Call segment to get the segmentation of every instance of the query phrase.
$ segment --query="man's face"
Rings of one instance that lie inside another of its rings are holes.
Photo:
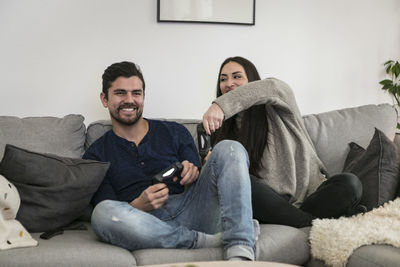
[[[110,115],[113,120],[118,122],[124,125],[132,125],[136,123],[142,116],[144,103],[144,94],[142,81],[137,76],[133,76],[128,78],[124,77],[120,77],[115,80],[112,84],[108,91],[108,99],[102,92],[100,97],[104,107],[108,108]]]

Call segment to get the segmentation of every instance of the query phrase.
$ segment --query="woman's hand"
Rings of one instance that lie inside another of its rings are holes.
[[[208,135],[210,135],[222,126],[224,115],[223,111],[217,104],[213,103],[208,109],[204,115],[203,116],[203,125],[205,130]]]
[[[204,160],[204,164],[205,163],[211,155],[212,152],[211,149],[210,149],[207,154],[204,158],[203,162]]]

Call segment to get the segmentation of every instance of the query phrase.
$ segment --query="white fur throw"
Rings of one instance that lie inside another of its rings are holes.
[[[0,175],[0,250],[5,250],[18,247],[26,247],[35,246],[39,243],[32,238],[30,234],[26,230],[20,223],[20,222],[15,219],[20,205],[20,197],[18,192],[15,186],[7,180],[4,176]]]
[[[400,197],[392,201],[388,202],[382,206],[364,214],[360,214],[349,218],[342,217],[338,219],[318,219],[313,221],[313,225],[310,232],[311,252],[313,258],[323,260],[327,265],[334,266],[345,266],[348,259],[354,250],[364,245],[377,244],[387,244],[400,248]]]

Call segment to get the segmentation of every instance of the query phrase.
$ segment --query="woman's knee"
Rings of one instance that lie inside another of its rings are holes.
[[[330,178],[330,179],[335,178],[333,179],[337,179],[337,182],[340,182],[341,186],[344,187],[353,195],[358,199],[361,199],[362,195],[362,184],[360,180],[355,174],[351,173],[341,173]]]

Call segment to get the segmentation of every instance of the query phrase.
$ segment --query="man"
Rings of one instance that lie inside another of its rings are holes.
[[[110,162],[111,166],[98,190],[91,201],[95,206],[92,216],[92,228],[101,240],[131,250],[150,248],[195,248],[223,246],[225,258],[231,260],[254,260],[255,232],[259,231],[257,223],[253,227],[247,152],[239,143],[232,141],[223,141],[216,147],[199,175],[200,164],[196,148],[192,137],[185,127],[176,123],[145,119],[142,115],[144,105],[145,85],[142,73],[134,63],[128,62],[114,63],[106,69],[103,75],[103,88],[100,96],[103,106],[109,110],[113,128],[92,144],[86,152],[83,158]],[[152,184],[152,177],[176,161],[182,163],[181,180],[175,177],[162,183]]]

